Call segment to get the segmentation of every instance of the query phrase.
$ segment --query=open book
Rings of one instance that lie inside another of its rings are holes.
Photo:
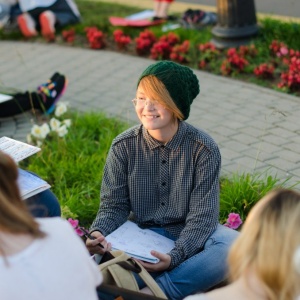
[[[50,186],[47,182],[32,174],[19,168],[18,184],[20,191],[22,199],[24,200],[28,198],[45,190],[50,188]],[[41,150],[40,148],[6,137],[2,137],[0,140],[0,150],[12,157],[16,163],[32,155]]]
[[[130,221],[126,221],[123,225],[107,236],[106,235],[106,240],[111,243],[113,250],[121,250],[125,252],[129,255],[135,258],[145,261],[153,263],[159,262],[160,260],[150,254],[150,250],[155,250],[162,253],[167,253],[173,249],[175,244],[174,241],[155,232],[149,229],[142,229],[136,224]]]

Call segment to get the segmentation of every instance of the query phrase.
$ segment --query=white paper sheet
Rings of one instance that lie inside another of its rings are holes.
[[[39,147],[36,147],[7,137],[4,137],[0,138],[0,150],[9,155],[16,161],[14,162],[18,162],[36,153],[41,150]]]
[[[150,250],[155,250],[162,253],[167,253],[174,248],[174,241],[155,232],[151,230],[147,229],[142,229],[136,224],[130,221],[127,221],[121,226],[113,232],[107,236],[106,235],[106,240],[112,244],[112,248],[116,250],[121,250],[125,252],[129,255],[144,261],[155,263],[160,261],[155,257],[150,254]]]

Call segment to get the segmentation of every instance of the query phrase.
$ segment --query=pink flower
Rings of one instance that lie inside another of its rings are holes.
[[[82,236],[84,235],[84,233],[81,229],[80,227],[76,228],[75,230],[77,234],[77,235]]]
[[[223,225],[232,229],[236,229],[243,223],[239,215],[239,214],[234,213],[230,213],[227,220],[226,224]]]
[[[79,221],[78,220],[74,220],[71,218],[69,218],[68,221],[75,230],[78,226],[79,225]]]
[[[280,53],[285,56],[286,55],[289,53],[288,49],[285,47],[281,47],[280,49]]]

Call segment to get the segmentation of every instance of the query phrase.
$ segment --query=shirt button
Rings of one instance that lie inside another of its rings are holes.
[[[163,181],[162,186],[165,186],[166,184],[166,182],[164,182]]]
[[[161,202],[161,205],[164,206],[166,204],[163,202]]]
[[[166,160],[162,160],[162,164],[165,164],[166,162]]]

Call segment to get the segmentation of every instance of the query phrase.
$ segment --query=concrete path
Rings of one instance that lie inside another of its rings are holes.
[[[196,70],[194,70],[200,81],[201,91],[193,103],[191,115],[188,121],[192,124],[205,130],[218,142],[222,156],[222,174],[230,174],[234,172],[266,172],[283,180],[292,175],[290,183],[300,181],[300,98],[277,92],[250,84]],[[33,90],[56,71],[65,74],[69,80],[69,86],[61,101],[68,101],[72,108],[81,111],[104,111],[110,115],[114,115],[133,123],[137,122],[131,101],[135,94],[136,83],[139,76],[144,69],[153,62],[152,60],[104,50],[93,50],[59,46],[55,44],[43,44],[23,42],[0,41],[0,64],[1,68],[0,85],[10,87],[17,87],[22,90],[29,89]],[[31,117],[30,113],[0,120],[0,136],[7,136],[24,141],[32,125]]]

